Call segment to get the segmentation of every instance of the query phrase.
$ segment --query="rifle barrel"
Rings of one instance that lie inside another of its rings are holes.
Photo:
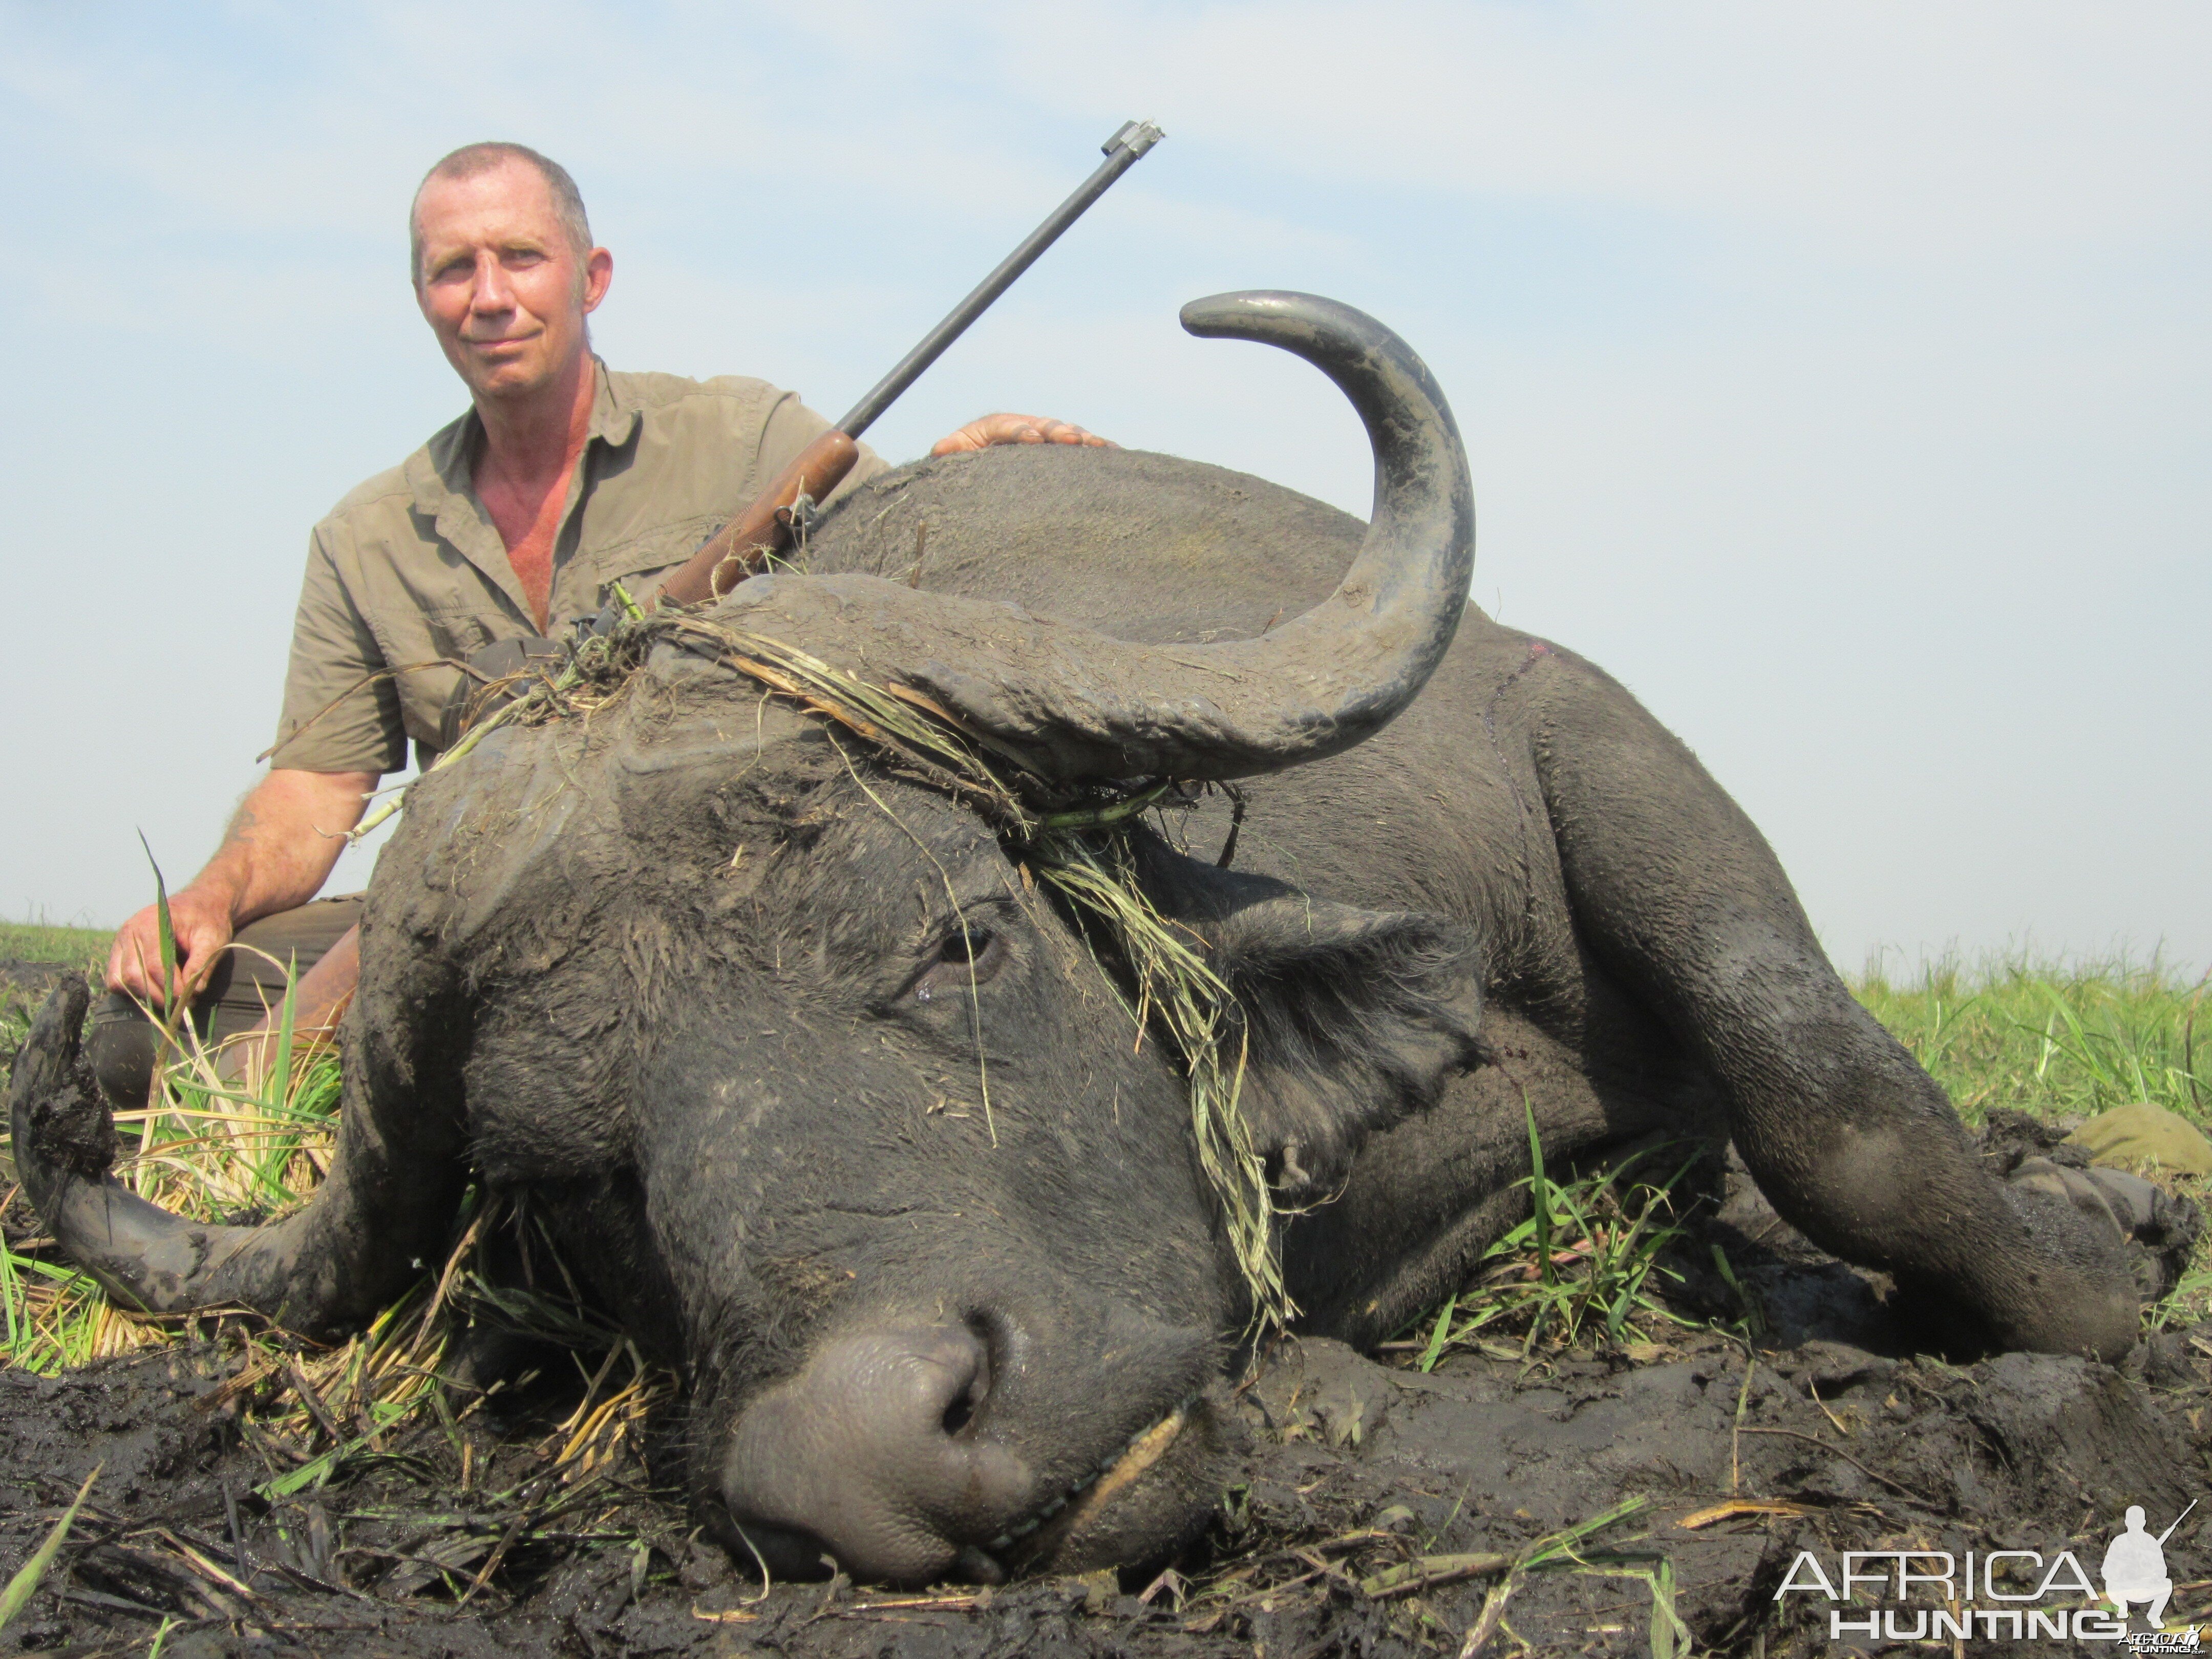
[[[1107,160],[931,331],[838,423],[838,429],[855,440],[1085,211],[1164,134],[1152,122],[1127,122],[1101,147]]]
[[[2190,1504],[2167,1528],[2158,1536],[2158,1543],[2162,1547],[2167,1539],[2186,1516],[2197,1505],[2197,1500],[2191,1500]]]

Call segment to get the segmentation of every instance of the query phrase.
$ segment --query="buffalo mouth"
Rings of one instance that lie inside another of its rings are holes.
[[[992,1540],[983,1549],[1003,1571],[1021,1571],[1057,1555],[1066,1544],[1091,1530],[1110,1508],[1170,1455],[1203,1403],[1202,1395],[1188,1395],[1159,1419],[1129,1439],[1118,1453],[1079,1478],[1034,1513]]]

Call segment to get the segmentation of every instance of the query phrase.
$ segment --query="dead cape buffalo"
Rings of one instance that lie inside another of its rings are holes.
[[[857,1575],[907,1581],[1156,1559],[1204,1522],[1223,1471],[1222,1376],[1250,1305],[1194,1146],[1183,1057],[1158,1030],[1139,1042],[1121,965],[1029,875],[1022,848],[963,796],[672,635],[591,715],[506,728],[416,789],[367,903],[361,990],[345,1027],[343,1124],[330,1177],[301,1212],[258,1229],[191,1225],[131,1196],[107,1172],[109,1124],[75,1055],[82,995],[50,1003],[17,1064],[12,1109],[22,1178],[58,1238],[109,1286],[155,1309],[245,1303],[307,1332],[361,1322],[441,1256],[467,1182],[527,1192],[600,1296],[689,1379],[694,1489],[708,1514],[780,1571],[811,1570],[825,1550]],[[1465,454],[1440,391],[1407,345],[1361,313],[1307,295],[1248,293],[1194,303],[1187,327],[1281,346],[1329,374],[1365,422],[1377,472],[1370,526],[1260,480],[1161,455],[1040,447],[920,463],[858,491],[815,531],[807,571],[748,582],[705,620],[787,642],[876,685],[899,685],[1071,799],[1133,780],[1240,781],[1246,811],[1231,860],[1219,800],[1179,829],[1124,831],[1143,892],[1203,948],[1237,1000],[1246,1122],[1288,1206],[1281,1260],[1305,1330],[1370,1344],[1437,1298],[1526,1206],[1526,1109],[1559,1158],[1719,1109],[1765,1192],[1808,1236],[2012,1347],[2118,1354],[2133,1340],[2138,1303],[2109,1218],[1984,1170],[1943,1094],[1838,982],[1761,836],[1686,750],[1599,669],[1468,608],[1474,520]]]

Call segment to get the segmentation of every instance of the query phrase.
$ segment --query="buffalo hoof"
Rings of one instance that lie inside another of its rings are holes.
[[[2005,1295],[1987,1311],[1996,1346],[2007,1349],[2086,1354],[2116,1364],[2140,1339],[2142,1307],[2172,1277],[2136,1229],[2155,1232],[2160,1208],[2137,1179],[2114,1172],[2069,1169],[2042,1158],[2023,1159],[2002,1182],[2003,1196],[2028,1233],[2025,1258],[2001,1264]]]
[[[2068,1204],[2087,1221],[2092,1230],[2116,1243],[2123,1252],[2140,1296],[2148,1304],[2161,1300],[2177,1286],[2202,1228],[2202,1213],[2190,1200],[2166,1193],[2142,1177],[2118,1170],[2099,1167],[2076,1167],[2033,1155],[2016,1166],[2007,1179],[2014,1189],[2029,1188]]]

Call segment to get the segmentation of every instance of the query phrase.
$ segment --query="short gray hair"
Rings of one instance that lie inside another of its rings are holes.
[[[493,171],[514,161],[533,168],[547,185],[556,216],[574,252],[581,257],[594,246],[583,201],[573,176],[559,164],[530,147],[512,142],[489,141],[467,144],[442,157],[425,175],[410,204],[410,281],[420,285],[422,244],[417,211],[422,191],[435,179],[463,180]]]

